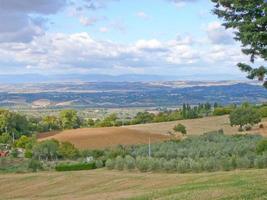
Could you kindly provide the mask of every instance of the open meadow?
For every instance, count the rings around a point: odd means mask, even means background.
[[[210,199],[217,200],[222,199],[227,200],[231,199],[238,200],[249,199],[260,200],[267,199],[267,170],[251,170],[224,172],[189,174],[173,174],[125,172],[111,171],[100,169],[101,170],[73,172],[49,172],[30,174],[6,174],[0,176],[0,200],[7,200],[70,200],[74,199],[79,200],[93,200],[100,199],[113,200],[118,199],[143,200],[158,199],[165,200],[172,199],[195,200],[205,200]]]

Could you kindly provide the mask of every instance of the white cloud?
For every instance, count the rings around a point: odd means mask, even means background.
[[[27,43],[4,43],[0,44],[0,65],[3,66],[8,62],[7,68],[1,67],[2,74],[5,70],[17,69],[26,70],[30,72],[45,72],[50,73],[83,72],[106,73],[112,74],[121,73],[148,73],[152,71],[159,73],[170,73],[177,72],[181,73],[196,70],[209,72],[218,68],[229,69],[234,67],[236,63],[246,59],[242,54],[239,48],[233,45],[218,45],[208,44],[205,46],[189,36],[182,37],[178,37],[177,40],[161,41],[156,39],[146,40],[139,40],[132,44],[125,45],[108,41],[98,41],[92,38],[88,33],[83,32],[74,34],[64,34],[60,33],[54,34],[47,34],[43,36],[34,38],[33,42]]]
[[[225,29],[221,24],[220,22],[216,21],[208,24],[206,30],[209,40],[215,44],[229,44],[233,43],[233,39],[234,35],[233,34],[233,30],[230,29],[226,30]]]

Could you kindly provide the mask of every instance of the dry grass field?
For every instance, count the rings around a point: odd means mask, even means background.
[[[217,200],[221,199],[228,200],[232,199],[235,200],[262,200],[267,199],[267,170],[250,170],[225,172],[190,174],[161,174],[129,172],[108,171],[101,168],[101,170],[73,172],[49,172],[30,174],[5,174],[0,176],[0,199],[3,200],[92,200],[115,200],[119,199],[140,200],[171,200],[175,199],[190,200]]]
[[[56,139],[60,141],[68,141],[74,144],[77,148],[82,149],[92,149],[110,147],[115,146],[121,144],[121,145],[144,144],[148,143],[150,135],[152,144],[153,143],[170,139],[171,137],[169,133],[178,122],[186,126],[187,128],[188,135],[198,135],[202,134],[206,132],[215,131],[220,129],[224,130],[225,134],[238,134],[238,127],[231,127],[229,121],[228,116],[219,116],[217,117],[209,117],[197,119],[175,121],[173,122],[166,122],[136,125],[121,127],[95,128],[87,128],[72,130],[68,130],[59,132],[38,134],[39,140],[52,139],[52,138]],[[267,121],[266,119],[262,122],[265,128],[261,129],[255,126],[249,133],[259,133],[267,137]],[[177,134],[178,139],[182,135]]]
[[[144,144],[148,143],[150,137],[152,143],[171,139],[170,136],[161,134],[150,134],[144,131],[125,128],[115,127],[111,127],[109,128],[88,128],[72,130],[68,130],[56,133],[41,134],[39,137],[39,140],[51,139],[55,139],[59,141],[68,141],[74,144],[77,148],[82,149],[92,149],[110,147],[115,146],[120,144],[125,145],[140,144]]]
[[[147,124],[136,125],[128,126],[127,128],[135,130],[143,131],[153,133],[164,134],[168,134],[168,132],[172,131],[173,127],[179,123],[180,123],[186,126],[188,135],[199,135],[208,132],[215,131],[221,129],[223,129],[225,134],[237,134],[238,132],[238,128],[236,127],[231,127],[230,125],[229,116],[225,115],[226,116],[215,116],[196,119],[183,120],[170,122],[166,122]],[[250,131],[247,133],[259,133],[263,135],[267,135],[267,121],[265,118],[262,123],[262,125],[263,123],[265,128],[264,129],[260,129],[256,126]]]

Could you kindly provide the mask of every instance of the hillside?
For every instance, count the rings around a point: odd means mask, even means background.
[[[119,145],[143,144],[147,144],[149,140],[149,137],[151,137],[151,143],[155,142],[167,140],[171,138],[169,134],[177,123],[181,123],[187,127],[187,135],[199,135],[208,132],[215,131],[220,129],[224,130],[225,134],[238,134],[237,127],[231,127],[229,121],[228,116],[212,116],[214,117],[198,118],[200,119],[183,120],[171,122],[166,122],[146,124],[135,125],[120,127],[94,128],[85,128],[81,129],[69,130],[59,132],[49,133],[45,133],[39,134],[39,140],[50,139],[54,138],[60,141],[68,141],[72,143],[77,147],[81,149],[87,149],[102,148]],[[267,121],[265,118],[262,123],[265,128],[260,130],[258,127],[254,127],[251,131],[247,132],[253,134],[259,133],[267,137]],[[182,136],[178,133],[176,138]]]
[[[54,133],[49,133],[39,134],[39,140],[50,139],[55,139],[59,141],[68,141],[74,144],[77,148],[82,149],[90,149],[103,148],[115,146],[120,144],[123,145],[140,144],[144,144],[148,143],[150,137],[152,143],[167,140],[171,137],[161,134],[150,134],[147,132],[125,128],[112,127],[110,128],[88,128],[72,130],[68,130],[60,132]]]
[[[267,185],[267,169],[261,170],[248,170],[225,172],[190,174],[176,174],[148,173],[124,172],[100,170],[73,172],[50,172],[30,174],[9,174],[1,175],[0,182],[0,199],[11,200],[19,199],[22,200],[44,200],[48,199],[55,200],[85,200],[106,199],[111,200],[124,199],[139,200],[162,199],[204,200],[209,199],[217,200],[222,199],[233,199],[237,200],[246,199],[266,199],[267,195],[266,191]]]

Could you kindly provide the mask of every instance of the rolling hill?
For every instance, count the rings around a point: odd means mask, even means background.
[[[209,117],[197,119],[175,121],[173,122],[166,122],[146,124],[135,125],[120,127],[94,128],[87,128],[71,130],[67,130],[59,132],[49,133],[43,133],[38,136],[39,140],[54,139],[61,141],[68,141],[74,144],[77,148],[82,149],[93,149],[110,147],[118,145],[147,144],[150,136],[152,143],[167,140],[174,137],[179,138],[182,136],[179,133],[173,136],[168,133],[173,132],[173,128],[177,123],[181,123],[187,127],[187,135],[199,135],[204,133],[218,130],[223,129],[225,134],[237,134],[238,132],[237,127],[231,127],[229,121],[228,116],[217,116],[215,117]],[[262,123],[265,128],[261,129],[255,126],[251,131],[247,132],[242,132],[242,134],[248,133],[249,134],[262,134],[263,136],[267,136],[267,121],[265,118]]]

